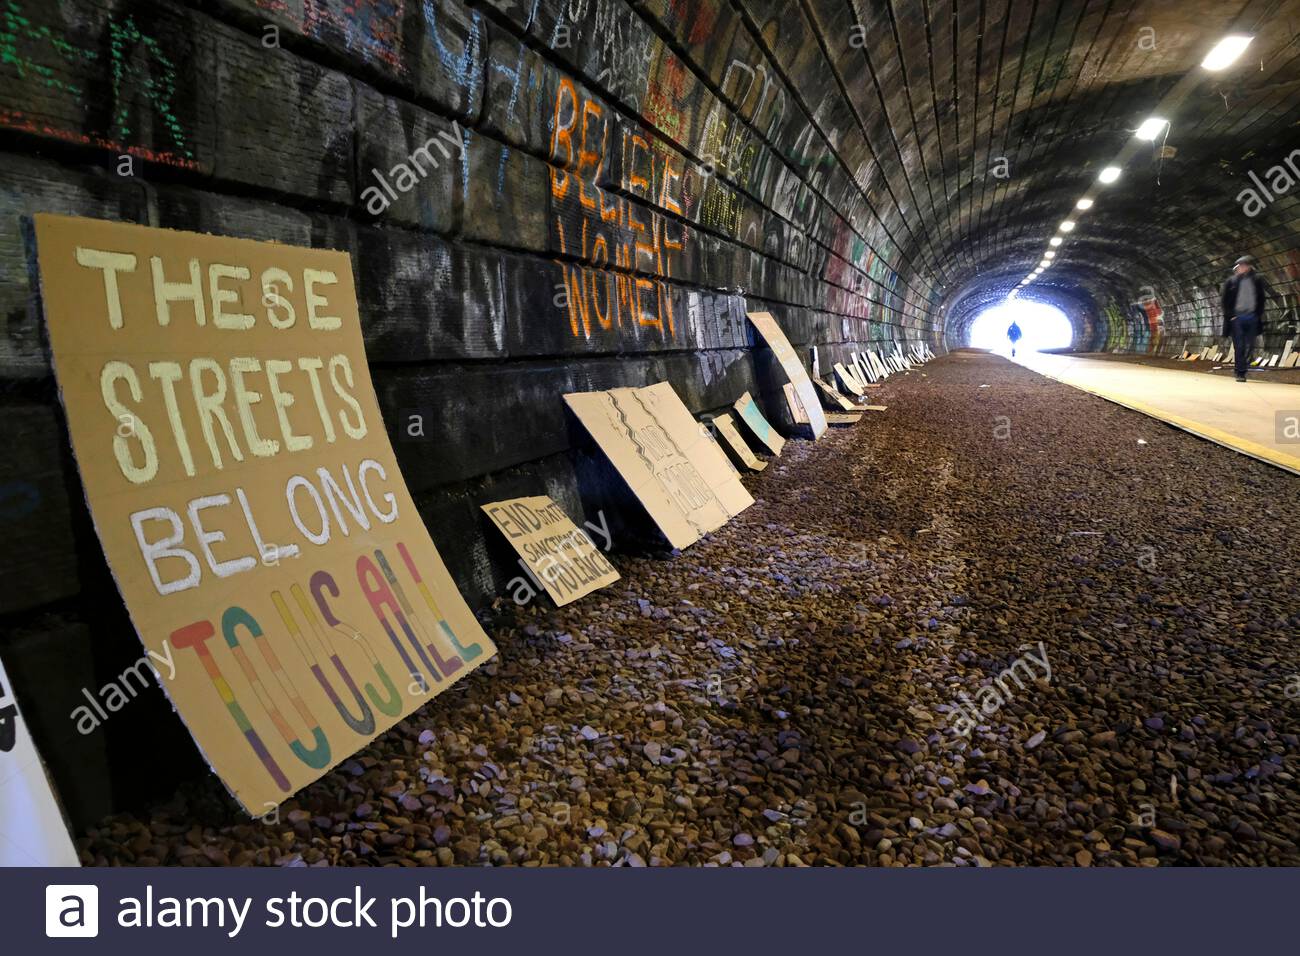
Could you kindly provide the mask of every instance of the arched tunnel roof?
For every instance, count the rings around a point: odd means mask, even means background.
[[[840,88],[839,102],[824,102],[815,117],[847,168],[856,170],[875,217],[853,217],[869,240],[896,241],[903,285],[930,290],[949,345],[959,345],[979,308],[1003,299],[1038,264],[1063,219],[1078,220],[1044,274],[1024,295],[1056,304],[1075,320],[1078,346],[1106,347],[1095,317],[1109,304],[1125,310],[1134,302],[1162,301],[1168,333],[1205,329],[1218,289],[1238,254],[1253,253],[1281,293],[1292,293],[1300,264],[1294,251],[1299,191],[1277,195],[1253,216],[1245,206],[1256,175],[1263,180],[1300,144],[1295,104],[1300,88],[1300,50],[1295,39],[1300,5],[1252,0],[1232,3],[1083,0],[1048,5],[1027,0],[983,3],[810,3],[789,8],[772,34],[790,38],[789,20],[807,19],[821,36],[826,56],[789,64],[778,40],[773,56],[788,65],[797,88],[808,83],[797,74],[817,73]],[[1209,49],[1229,33],[1254,36],[1241,60],[1220,73],[1200,67]],[[1138,126],[1154,115],[1170,123],[1151,143],[1134,138]],[[1123,176],[1111,186],[1098,184],[1098,173],[1119,158]],[[1096,201],[1085,213],[1074,208],[1084,195]],[[848,36],[850,43],[834,49],[828,39]]]

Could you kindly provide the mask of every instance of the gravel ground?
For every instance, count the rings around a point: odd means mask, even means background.
[[[624,579],[568,608],[497,609],[492,621],[501,656],[281,807],[279,820],[248,822],[214,779],[192,784],[167,804],[108,820],[79,840],[86,864],[434,864],[1007,865],[1300,864],[1300,805],[1294,776],[1300,687],[1297,478],[987,355],[960,351],[893,381],[873,397],[890,409],[814,444],[798,440],[750,486],[759,502],[724,529],[680,555],[614,556]],[[985,709],[968,737],[956,710],[966,699]]]
[[[1232,377],[1235,371],[1232,363],[1201,361],[1182,361],[1169,357],[1134,354],[1099,353],[1079,353],[1079,357],[1115,361],[1161,368],[1169,368]],[[1247,375],[1252,380],[1290,384],[1300,384],[1300,367],[1285,369],[1276,368],[1272,369],[1251,367]]]

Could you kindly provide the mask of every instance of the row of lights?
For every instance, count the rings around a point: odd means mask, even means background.
[[[1252,42],[1253,37],[1244,35],[1229,35],[1220,41],[1203,60],[1201,65],[1203,69],[1213,72],[1224,70],[1235,62]],[[1072,217],[1060,223],[1057,235],[1051,238],[1049,246],[1038,266],[1018,284],[1012,295],[1038,278],[1046,269],[1050,268],[1057,254],[1056,249],[1064,243],[1064,235],[1073,231],[1078,223]],[[1153,116],[1144,121],[1136,132],[1136,138],[1153,143],[1170,125],[1168,120]],[[1120,178],[1122,170],[1118,165],[1108,165],[1098,174],[1098,182],[1107,185],[1113,184]],[[1086,211],[1094,205],[1094,200],[1086,196],[1077,201],[1075,208],[1081,212]]]

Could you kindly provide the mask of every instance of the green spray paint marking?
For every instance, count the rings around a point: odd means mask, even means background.
[[[129,124],[129,99],[125,94],[134,82],[141,82],[153,110],[161,119],[177,152],[188,160],[195,157],[187,146],[185,131],[172,106],[176,80],[175,66],[165,54],[157,40],[141,31],[129,15],[122,21],[110,20],[108,24],[113,101],[116,107],[109,136],[128,143],[133,132]],[[25,55],[20,48],[20,43],[45,47],[73,66],[97,62],[101,57],[97,51],[79,46],[57,35],[48,26],[36,26],[24,14],[22,5],[16,0],[4,0],[0,13],[0,66],[11,65],[19,76],[73,97],[87,111],[86,90],[60,77],[54,68]],[[159,69],[157,77],[129,62],[130,53],[141,44]]]

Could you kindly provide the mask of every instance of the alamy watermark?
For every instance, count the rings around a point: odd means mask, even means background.
[[[975,693],[974,699],[964,691],[959,692],[958,699],[953,702],[950,728],[959,736],[968,737],[977,725],[986,717],[992,716],[1015,696],[1008,685],[1011,681],[1023,692],[1026,688],[1026,681],[1031,683],[1037,679],[1034,668],[1041,668],[1043,679],[1050,682],[1052,671],[1044,643],[1039,640],[1037,657],[1032,649],[1022,647],[1026,652]]]
[[[1264,174],[1268,181],[1267,185],[1254,170],[1249,171],[1248,175],[1254,185],[1240,191],[1236,197],[1247,217],[1254,218],[1270,203],[1279,196],[1288,192],[1300,181],[1300,147],[1284,158],[1281,164],[1270,167]]]
[[[410,153],[404,162],[398,162],[385,174],[371,167],[370,174],[375,184],[366,186],[360,195],[367,211],[373,216],[380,216],[403,194],[410,191],[440,165],[431,152],[431,147],[436,148],[445,160],[451,158],[451,153],[442,140],[458,149],[463,157],[466,151],[465,134],[454,120],[451,131],[440,131]]]

